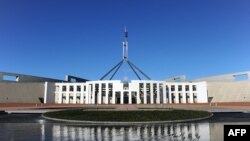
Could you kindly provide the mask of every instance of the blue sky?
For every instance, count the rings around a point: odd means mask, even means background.
[[[14,72],[63,79],[66,74],[69,74],[93,80],[98,79],[112,67],[122,59],[122,46],[124,25],[127,26],[129,34],[129,59],[153,79],[161,79],[184,74],[190,79],[220,74],[250,70],[250,0],[175,0],[104,0],[34,0],[0,0],[0,71]],[[124,66],[119,73],[117,77],[127,74],[129,79],[133,79],[132,72],[128,70],[128,66]]]

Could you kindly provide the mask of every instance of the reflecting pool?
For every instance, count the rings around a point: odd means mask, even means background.
[[[47,140],[56,141],[81,140],[86,141],[125,141],[129,140],[134,141],[141,141],[139,140],[148,141],[166,141],[164,140],[173,141],[223,141],[223,129],[225,124],[250,124],[250,113],[217,113],[210,119],[193,122],[177,123],[173,123],[158,125],[151,125],[129,126],[89,126],[78,124],[60,122],[43,119],[40,115],[18,114],[4,115],[0,115],[0,140],[23,141],[49,141]]]

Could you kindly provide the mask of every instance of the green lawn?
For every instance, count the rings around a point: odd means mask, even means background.
[[[64,110],[66,111],[49,112],[44,114],[45,116],[55,118],[62,119],[90,121],[119,121],[117,122],[124,121],[130,122],[149,121],[163,121],[176,120],[191,119],[207,117],[211,115],[211,113],[204,111],[197,111],[181,110],[161,111],[94,111],[74,110]]]

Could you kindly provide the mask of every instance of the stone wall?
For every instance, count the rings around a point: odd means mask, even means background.
[[[249,102],[250,100],[250,81],[236,81],[232,82],[207,82],[208,92],[208,100],[212,102]]]
[[[44,87],[45,83],[22,83],[10,82],[8,83],[0,83],[0,103],[39,103],[43,102],[44,94]]]

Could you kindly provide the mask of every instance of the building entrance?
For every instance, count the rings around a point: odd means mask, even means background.
[[[115,97],[116,101],[115,99],[115,104],[121,104],[121,93],[119,92],[115,92]]]
[[[124,92],[124,104],[129,104],[129,99],[128,92]]]

